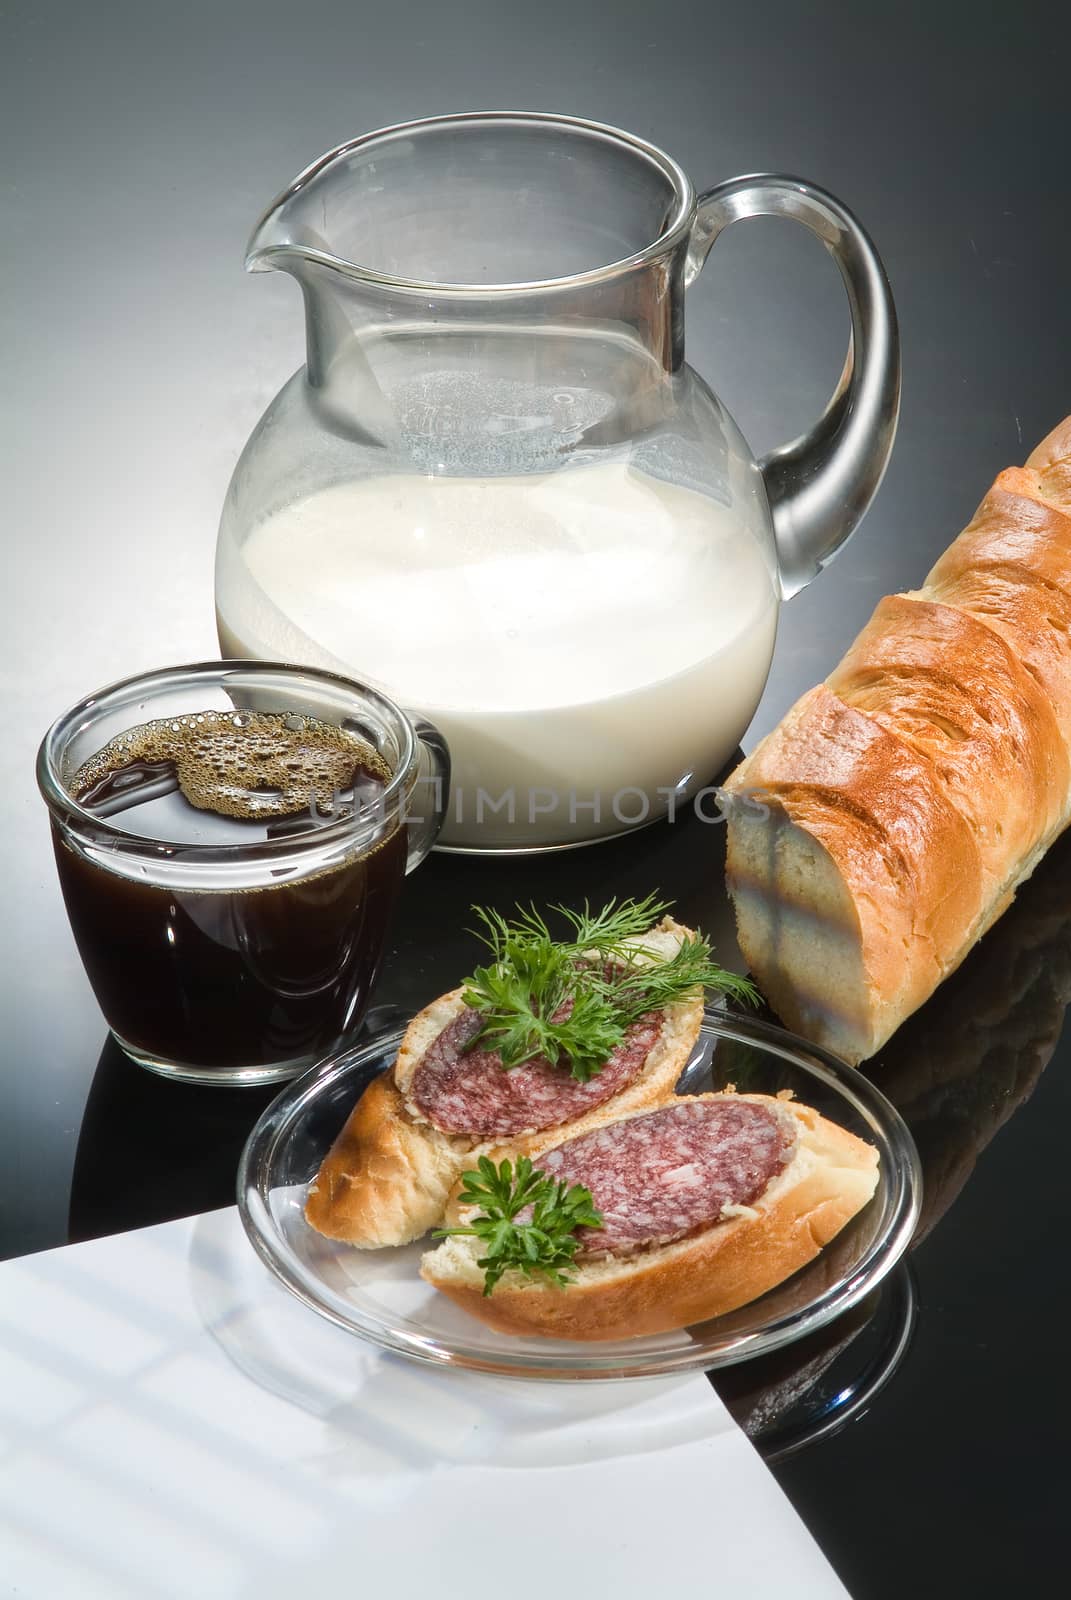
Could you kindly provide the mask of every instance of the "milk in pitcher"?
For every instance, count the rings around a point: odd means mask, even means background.
[[[369,682],[442,728],[454,759],[451,802],[441,844],[485,849],[571,843],[617,833],[676,808],[715,776],[736,748],[761,694],[773,650],[777,605],[772,559],[726,508],[703,494],[648,476],[620,461],[519,476],[460,477],[396,474],[339,483],[263,518],[241,543],[222,542],[217,573],[218,624],[224,653],[327,667]]]

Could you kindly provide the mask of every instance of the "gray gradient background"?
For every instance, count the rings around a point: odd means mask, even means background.
[[[67,931],[31,770],[35,746],[49,720],[82,692],[147,666],[213,655],[212,558],[218,512],[236,456],[262,410],[304,355],[298,290],[284,277],[244,277],[240,266],[248,229],[267,202],[311,158],[354,133],[406,118],[475,107],[554,109],[619,124],[662,145],[705,187],[742,170],[789,170],[828,187],[858,212],[884,256],[901,316],[905,376],[901,430],[886,482],[861,531],[828,573],[784,610],[774,669],[748,745],[835,662],[882,592],[912,585],[967,518],[995,472],[1024,454],[1071,406],[1071,28],[1066,4],[688,4],[686,0],[382,5],[236,0],[84,4],[18,0],[0,9],[0,213],[5,676],[4,1074],[0,1091],[0,1215],[10,1251],[40,1248],[65,1238],[70,1164],[104,1031]],[[848,319],[837,274],[818,243],[786,222],[757,222],[729,231],[688,300],[688,359],[722,394],[757,454],[803,430],[822,407],[842,364]]]

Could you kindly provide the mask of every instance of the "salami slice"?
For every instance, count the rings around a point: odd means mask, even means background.
[[[648,1246],[667,1243],[723,1220],[724,1207],[751,1205],[788,1162],[796,1137],[789,1121],[772,1108],[731,1098],[706,1101],[684,1097],[673,1105],[597,1129],[565,1143],[541,1157],[537,1165],[553,1179],[586,1185],[604,1219],[602,1228],[580,1230],[578,1255],[627,1254]]]
[[[576,1119],[599,1106],[626,1087],[640,1072],[661,1031],[662,1013],[651,1013],[632,1024],[599,1073],[584,1084],[570,1077],[567,1064],[555,1065],[541,1056],[506,1071],[497,1052],[478,1048],[464,1049],[479,1030],[482,1018],[468,1007],[436,1037],[418,1064],[410,1088],[410,1098],[421,1114],[441,1131],[480,1139],[514,1137],[551,1128]]]

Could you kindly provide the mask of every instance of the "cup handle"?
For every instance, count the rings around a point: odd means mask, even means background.
[[[451,773],[451,758],[445,737],[435,725],[426,719],[413,717],[412,721],[417,738],[419,767],[416,783],[421,793],[431,796],[430,810],[425,800],[421,802],[421,815],[408,818],[408,852],[405,870],[407,875],[422,863],[433,847],[447,814]]]
[[[818,187],[790,176],[761,174],[734,178],[700,195],[685,268],[686,286],[697,277],[717,236],[732,222],[760,215],[788,216],[804,224],[821,240],[837,262],[849,298],[851,334],[844,370],[827,408],[811,432],[765,456],[759,464],[765,482],[779,555],[782,594],[786,599],[806,585],[830,561],[860,521],[877,491],[892,449],[900,401],[900,350],[895,310],[886,274],[871,240],[847,208]]]

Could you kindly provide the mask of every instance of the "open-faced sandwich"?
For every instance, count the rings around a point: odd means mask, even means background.
[[[707,1320],[753,1301],[811,1260],[871,1198],[877,1182],[877,1152],[863,1141],[788,1097],[715,1093],[675,1096],[669,1103],[606,1123],[543,1152],[536,1170],[526,1158],[497,1167],[485,1156],[458,1196],[457,1224],[421,1264],[421,1275],[467,1310],[502,1332],[579,1340],[617,1339],[666,1331]]]
[[[792,1099],[729,1093],[678,1097],[673,1091],[698,1038],[707,988],[750,1000],[751,984],[713,964],[706,939],[674,921],[653,897],[580,912],[559,909],[567,935],[557,940],[534,909],[509,922],[496,913],[478,912],[491,958],[459,987],[422,1010],[407,1029],[393,1067],[366,1088],[307,1191],[306,1219],[319,1232],[365,1249],[401,1245],[437,1228],[445,1241],[423,1258],[425,1279],[497,1329],[576,1339],[611,1339],[679,1327],[725,1312],[762,1294],[810,1260],[869,1199],[877,1182],[877,1152]]]
[[[466,981],[419,1012],[405,1032],[394,1067],[365,1090],[307,1194],[306,1219],[322,1234],[365,1248],[401,1245],[420,1237],[442,1220],[450,1191],[478,1156],[505,1146],[517,1154],[530,1153],[606,1118],[655,1104],[673,1090],[699,1034],[705,988],[713,986],[745,999],[753,992],[746,981],[714,965],[707,942],[672,919],[653,896],[639,902],[611,903],[598,913],[561,911],[565,936],[554,940],[543,918],[531,910],[510,924],[497,913],[477,911],[491,959]]]

